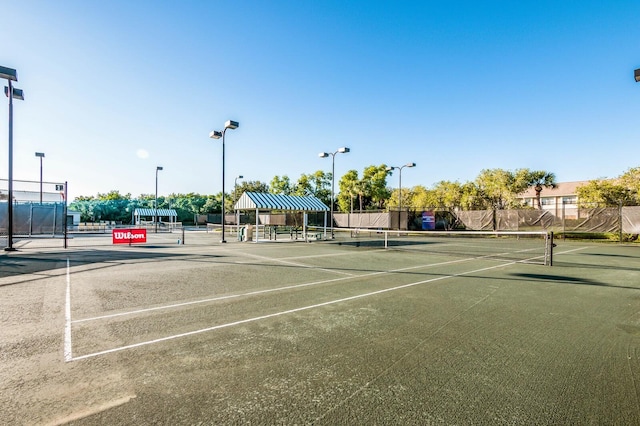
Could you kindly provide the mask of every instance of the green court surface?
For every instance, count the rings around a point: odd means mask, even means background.
[[[494,242],[478,238],[459,250],[462,240],[419,241],[386,249],[361,237],[308,242],[219,243],[219,237],[202,232],[187,236],[184,246],[171,238],[130,246],[111,246],[107,237],[74,238],[66,250],[41,241],[19,241],[17,251],[0,255],[0,405],[4,424],[416,424],[640,424],[640,246],[556,241],[553,266],[543,266],[544,245],[522,241],[493,247]]]

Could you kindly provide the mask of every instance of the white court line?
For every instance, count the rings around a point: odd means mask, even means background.
[[[233,295],[221,296],[174,304],[123,312],[80,319],[72,321],[73,324],[93,321],[137,314],[168,309],[172,309],[185,306],[201,304],[230,299],[269,293],[312,286],[334,282],[371,277],[377,275],[397,273],[417,269],[428,268],[484,259],[493,255],[480,256],[480,257],[461,259],[431,264],[426,264],[390,270],[374,272],[359,275],[351,274],[346,277],[342,277],[280,287],[269,289],[259,290]]]
[[[302,263],[293,262],[282,259],[269,258],[264,256],[257,255],[248,253],[243,253],[243,255],[250,257],[256,258],[265,261],[270,261],[298,267],[303,268],[312,269],[316,269],[321,271],[330,272],[336,274],[340,274],[350,276],[356,276],[355,274],[323,268],[316,267],[311,265],[302,264]]]
[[[385,271],[381,271],[358,275],[329,279],[307,283],[297,284],[270,289],[258,290],[250,292],[233,295],[215,297],[193,301],[142,309],[81,319],[72,321],[72,323],[79,323],[137,314],[166,309],[171,309],[186,306],[200,304],[229,299],[262,294],[300,288],[322,284],[340,281],[363,278],[384,274],[389,274],[407,271],[414,269],[427,268],[465,262],[481,258],[470,258],[424,265],[413,266]]]
[[[415,286],[447,279],[509,266],[520,262],[510,262],[460,273],[433,278],[428,280],[424,280],[389,288],[321,303],[288,310],[246,319],[179,334],[169,336],[152,340],[124,346],[84,355],[72,358],[72,361],[76,361],[95,357],[153,344],[181,338],[234,326],[276,317],[289,314],[358,299],[368,297]]]
[[[554,252],[554,255],[560,255],[570,253],[577,251],[583,250],[591,247],[587,246],[584,246],[586,247],[582,247],[568,250],[560,252]]]
[[[65,309],[65,319],[64,342],[64,356],[65,362],[69,362],[73,359],[72,355],[71,320],[71,309],[70,286],[70,263],[69,258],[67,258],[66,279],[66,286]]]
[[[328,305],[383,293],[413,286],[484,271],[516,264],[523,261],[510,262],[466,272],[451,275],[447,275],[431,279],[364,294],[281,312],[211,327],[186,333],[175,335],[149,341],[76,357],[71,357],[70,298],[67,292],[68,301],[69,347],[69,360],[66,359],[66,348],[65,352],[65,360],[70,361],[79,360],[151,344],[174,339],[241,324],[260,320]],[[247,295],[264,293],[308,286],[324,283],[398,272],[415,269],[458,263],[485,258],[490,256],[483,256],[475,258],[465,259],[426,265],[421,265],[394,270],[378,272],[351,277],[345,277],[284,287],[275,289],[263,290],[243,294],[210,299],[203,301],[196,301],[172,305],[103,316],[74,321],[73,323],[114,317],[194,304],[215,300],[219,300]],[[580,247],[555,254],[564,254],[585,249],[589,247]],[[543,256],[538,256],[524,261],[536,259]],[[70,283],[68,278],[68,289]]]

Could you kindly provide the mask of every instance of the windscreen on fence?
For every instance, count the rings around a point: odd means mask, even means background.
[[[622,207],[622,232],[629,234],[640,234],[640,206],[632,206],[628,207]]]
[[[60,203],[14,203],[13,208],[13,231],[14,235],[62,235],[64,232],[65,221],[64,214],[65,213],[64,204]],[[0,233],[6,234],[8,226],[7,213],[7,208],[0,208]]]
[[[571,205],[571,208],[561,209],[557,214],[552,211],[527,209],[513,210],[456,211],[451,213],[456,216],[460,228],[467,230],[488,231],[540,231],[598,233],[613,233],[622,232],[630,234],[640,234],[640,206],[580,208]]]

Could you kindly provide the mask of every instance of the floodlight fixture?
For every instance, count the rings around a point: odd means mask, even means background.
[[[215,131],[210,132],[209,137],[214,139],[218,139],[222,138],[222,210],[222,216],[221,220],[222,230],[222,234],[221,243],[226,243],[225,236],[225,169],[225,136],[227,128],[233,130],[239,128],[239,122],[233,120],[229,120],[225,122],[224,130],[222,132],[213,130]]]
[[[24,100],[24,94],[22,90],[13,88],[12,81],[17,81],[17,71],[11,68],[0,66],[0,77],[7,80],[8,86],[5,86],[5,94],[9,99],[8,135],[8,191],[7,214],[7,247],[3,250],[8,251],[14,251],[13,242],[13,99]]]
[[[14,69],[2,66],[0,66],[0,78],[12,81],[17,81],[17,71]]]
[[[406,167],[415,167],[417,163],[410,162],[402,166],[390,166],[386,167],[386,171],[390,171],[395,169],[399,170],[399,181],[398,204],[398,214],[399,218],[398,225],[398,229],[402,228],[400,222],[400,217],[402,209],[402,169]]]
[[[225,123],[225,129],[231,129],[233,130],[238,128],[239,127],[239,123],[237,121],[229,120]]]
[[[24,100],[24,94],[22,89],[18,89],[14,87],[12,87],[12,92],[13,96],[12,97],[13,99]],[[5,86],[4,89],[5,96],[9,97],[9,87]]]
[[[338,153],[349,153],[351,148],[345,147],[340,147],[335,152],[331,153],[323,152],[319,154],[319,158],[326,158],[330,156],[332,157],[332,184],[331,195],[330,218],[331,237],[333,240],[334,236],[333,217],[334,204],[335,174],[335,155]]]
[[[635,81],[638,82],[640,82],[640,69],[636,69],[634,72]]]

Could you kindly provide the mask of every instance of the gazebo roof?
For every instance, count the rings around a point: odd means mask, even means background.
[[[133,211],[135,216],[150,216],[171,217],[177,217],[177,212],[173,209],[163,209],[141,208],[137,208]]]
[[[256,209],[259,210],[281,210],[304,211],[329,211],[329,207],[325,205],[322,201],[315,197],[311,196],[301,196],[279,195],[267,193],[244,192],[235,205],[233,209],[242,210]]]

